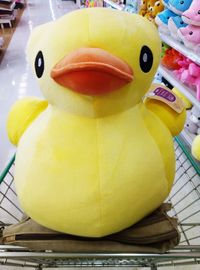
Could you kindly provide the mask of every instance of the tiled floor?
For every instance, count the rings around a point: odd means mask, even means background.
[[[40,91],[38,85],[37,85],[29,65],[26,60],[25,48],[29,36],[33,28],[38,25],[55,19],[72,10],[76,9],[78,7],[72,1],[52,0],[27,0],[27,6],[25,10],[14,34],[2,61],[0,65],[0,141],[0,174],[5,167],[7,163],[15,152],[15,148],[9,143],[6,131],[6,120],[10,107],[16,100],[26,96],[41,96]]]

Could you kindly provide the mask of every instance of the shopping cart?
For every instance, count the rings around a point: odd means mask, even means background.
[[[153,270],[163,266],[171,266],[200,264],[200,165],[190,156],[190,150],[185,142],[180,138],[175,138],[176,165],[176,176],[173,188],[168,200],[173,206],[170,215],[178,218],[179,222],[179,229],[181,233],[181,240],[179,246],[164,254],[144,254],[122,253],[56,253],[48,250],[43,252],[34,252],[22,247],[8,246],[0,245],[0,265],[18,266],[25,267],[31,267],[36,269],[71,267],[75,266],[80,267],[89,267],[102,266],[109,267],[113,266],[140,267],[148,267]],[[9,224],[13,224],[19,221],[23,214],[17,201],[17,197],[15,192],[13,172],[14,168],[14,157],[3,173],[0,178],[0,226],[4,227]]]

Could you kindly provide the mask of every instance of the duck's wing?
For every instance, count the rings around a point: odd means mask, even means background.
[[[144,99],[144,103],[148,109],[157,115],[165,124],[169,129],[173,137],[179,134],[182,130],[183,129],[186,118],[186,110],[184,105],[182,101],[176,94],[166,87],[162,85],[156,84],[152,84],[150,90],[146,95]]]
[[[9,113],[7,121],[7,131],[10,141],[15,145],[17,145],[21,137],[30,124],[47,108],[48,104],[47,100],[42,100],[38,98],[32,97],[28,97],[19,100],[14,104]]]

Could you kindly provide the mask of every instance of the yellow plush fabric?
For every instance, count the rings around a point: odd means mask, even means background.
[[[174,136],[178,135],[181,131],[183,129],[186,118],[186,110],[184,109],[182,113],[179,114],[171,109],[168,105],[162,103],[161,101],[150,99],[151,100],[147,100],[145,103],[148,109],[152,111],[164,122],[171,132],[172,136]]]
[[[192,144],[192,155],[198,160],[200,160],[200,135],[199,135],[197,136],[196,136]]]
[[[16,102],[9,113],[8,119],[7,122],[7,130],[10,141],[15,145],[17,145],[20,138],[28,127],[40,113],[46,109],[49,103],[45,100],[41,100],[37,98],[33,97],[27,97],[29,98],[24,98]]]
[[[172,90],[176,95],[177,96],[182,100],[184,104],[186,109],[191,109],[193,105],[190,101],[190,100],[187,99],[178,89],[174,87]]]
[[[142,104],[117,115],[113,115],[103,118],[93,118],[81,117],[62,112],[54,107],[49,107],[31,126],[24,135],[19,145],[19,149],[17,153],[15,173],[17,191],[23,208],[31,217],[47,227],[72,234],[86,236],[98,237],[116,232],[133,224],[159,206],[167,196],[173,178],[167,179],[162,155],[156,142],[149,132],[145,125],[142,114],[149,115],[147,110]],[[168,169],[174,177],[174,160],[172,139],[163,124],[154,116],[155,122],[163,132],[165,149],[164,156],[168,156],[170,165]],[[28,164],[34,164],[31,168]]]
[[[34,71],[38,52],[43,54],[44,70],[41,70],[41,58],[38,62],[39,72],[36,72],[42,91],[49,104],[48,108],[37,117],[19,139],[18,149],[16,157],[15,182],[20,202],[26,213],[39,223],[55,230],[76,235],[95,237],[99,237],[119,231],[132,225],[158,207],[168,195],[174,179],[175,167],[173,144],[170,127],[156,113],[155,108],[146,107],[142,102],[142,98],[149,88],[159,63],[161,43],[156,28],[143,17],[109,9],[96,8],[76,11],[69,14],[54,22],[38,27],[33,31],[28,46],[28,55]],[[107,93],[96,95],[83,95],[71,89],[66,88],[55,81],[50,75],[53,67],[68,55],[80,48],[98,48],[107,52],[127,63],[133,72],[133,80],[119,89]],[[153,57],[152,66],[148,71],[146,66],[141,69],[140,61],[146,61],[149,56],[144,54],[141,60],[141,51],[144,46],[150,48]],[[9,125],[9,134],[15,134],[16,127],[12,120]],[[20,113],[21,107],[17,109],[20,117],[25,116]],[[176,116],[173,120],[179,122]]]

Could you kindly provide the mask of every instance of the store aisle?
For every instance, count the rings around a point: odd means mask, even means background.
[[[41,96],[40,91],[26,58],[25,50],[28,38],[33,28],[40,24],[57,19],[64,14],[77,8],[73,1],[51,0],[47,0],[43,1],[39,0],[27,0],[27,5],[22,16],[3,59],[0,65],[0,111],[1,109],[0,118],[0,175],[8,162],[15,152],[15,148],[9,143],[6,131],[6,120],[10,107],[16,100],[26,96]]]

